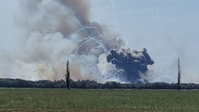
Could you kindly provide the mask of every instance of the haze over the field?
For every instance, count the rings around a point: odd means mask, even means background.
[[[151,57],[156,63],[148,68],[147,75],[141,74],[139,77],[147,79],[150,81],[156,81],[177,82],[177,58],[181,56],[182,70],[182,82],[199,82],[198,71],[199,62],[197,62],[198,53],[197,49],[199,45],[197,43],[199,34],[197,30],[199,26],[198,6],[197,8],[198,1],[194,0],[181,2],[177,1],[172,2],[163,0],[143,1],[95,0],[90,2],[86,0],[82,1],[76,0],[25,0],[17,1],[8,0],[6,1],[1,1],[1,6],[3,10],[0,11],[0,17],[2,26],[0,29],[1,48],[0,61],[0,77],[21,78],[34,80],[41,79],[49,79],[51,80],[63,78],[66,60],[71,60],[71,74],[73,79],[91,79],[100,82],[107,80],[120,80],[116,78],[113,79],[112,75],[107,75],[110,69],[114,69],[113,65],[107,63],[105,54],[109,53],[108,51],[113,48],[118,50],[122,47],[139,50],[146,48]],[[119,71],[114,71],[113,75],[120,75]]]

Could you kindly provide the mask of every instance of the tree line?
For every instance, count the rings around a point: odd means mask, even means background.
[[[142,83],[135,84],[129,83],[108,82],[104,83],[98,83],[95,81],[86,80],[82,80],[74,81],[70,79],[70,88],[75,89],[178,89],[178,84],[176,83],[171,83],[159,82],[142,84]],[[65,88],[67,87],[66,84],[65,80],[58,80],[52,81],[46,80],[32,81],[20,79],[16,79],[0,78],[0,87],[13,88]],[[199,89],[199,84],[189,83],[181,83],[181,89]]]

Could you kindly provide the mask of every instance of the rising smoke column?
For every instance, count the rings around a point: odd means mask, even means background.
[[[71,74],[71,78],[75,80],[80,79],[86,79],[95,80],[99,82],[101,81],[101,73],[99,67],[99,58],[102,54],[106,54],[111,49],[117,49],[121,48],[124,44],[122,40],[115,34],[110,33],[107,27],[98,23],[90,21],[90,8],[91,8],[89,0],[21,0],[21,14],[17,21],[18,25],[22,28],[21,35],[15,39],[18,43],[14,53],[10,55],[9,60],[7,55],[3,56],[8,62],[9,69],[5,69],[6,71],[0,73],[9,74],[11,78],[15,73],[15,77],[19,78],[32,79],[42,79],[55,80],[64,78],[65,71],[65,67],[66,59],[70,61]]]
[[[90,21],[90,4],[89,0],[79,1],[81,0],[38,0],[34,1],[33,0],[29,0],[25,1],[22,1],[22,5],[23,5],[27,15],[29,20],[27,21],[26,22],[25,27],[29,27],[29,33],[36,31],[38,31],[43,34],[57,33],[58,32],[62,34],[64,38],[66,38],[73,41],[77,41],[79,47],[82,47],[76,51],[74,50],[77,53],[81,53],[79,54],[85,53],[86,55],[89,51],[90,52],[91,46],[95,47],[100,45],[98,44],[102,44],[105,48],[105,49],[109,50],[113,48],[120,48],[123,44],[122,40],[118,38],[118,36],[114,34],[110,34],[109,29],[104,26],[98,23]]]
[[[90,20],[90,8],[91,8],[89,0],[21,0],[21,15],[18,17],[17,22],[21,29],[20,35],[12,38],[17,44],[15,49],[11,52],[7,51],[0,54],[1,61],[0,66],[1,67],[0,74],[7,78],[20,78],[32,80],[44,79],[55,80],[63,79],[65,72],[65,64],[68,59],[70,62],[71,77],[73,80],[86,79],[94,80],[98,82],[103,82],[110,78],[105,76],[110,75],[113,77],[121,70],[121,79],[133,82],[139,76],[138,71],[145,73],[147,69],[145,65],[150,64],[147,53],[144,51],[130,54],[126,51],[121,49],[124,45],[124,44],[117,34],[110,33],[109,29],[105,26]],[[117,64],[114,60],[110,59],[109,51],[113,54],[110,54],[119,62],[124,61],[122,57],[117,58],[117,53],[122,51],[124,55],[129,55],[128,58],[134,57],[133,55],[137,56],[136,60],[138,60],[137,64],[129,63],[130,67],[125,65],[125,63]],[[108,54],[109,58],[105,58]],[[133,72],[133,76],[129,74]],[[115,68],[114,64],[116,64],[116,68]],[[110,63],[108,64],[107,59]],[[144,59],[141,58],[148,58]]]
[[[154,62],[151,58],[147,52],[147,50],[145,48],[141,51],[136,51],[131,52],[130,49],[112,50],[110,52],[108,56],[107,57],[107,61],[115,65],[117,69],[121,69],[121,72],[123,72],[119,74],[123,75],[120,77],[124,78],[121,80],[132,82],[137,82],[140,78],[141,80],[140,72],[142,73],[146,73],[147,69],[148,70],[147,66],[150,65],[154,64]]]

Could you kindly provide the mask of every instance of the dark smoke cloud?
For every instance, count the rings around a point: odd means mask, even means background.
[[[140,72],[142,73],[146,73],[147,69],[148,70],[147,66],[150,65],[154,64],[154,62],[151,58],[147,52],[147,51],[145,48],[141,51],[136,51],[131,52],[130,49],[122,49],[118,51],[119,50],[111,50],[109,55],[107,57],[107,61],[115,65],[117,69],[122,69],[122,74],[121,74],[124,81],[136,82],[141,78],[140,76]]]

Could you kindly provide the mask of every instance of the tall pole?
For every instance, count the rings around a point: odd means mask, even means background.
[[[178,58],[178,90],[180,90],[180,85],[181,73],[180,62],[180,58]]]

